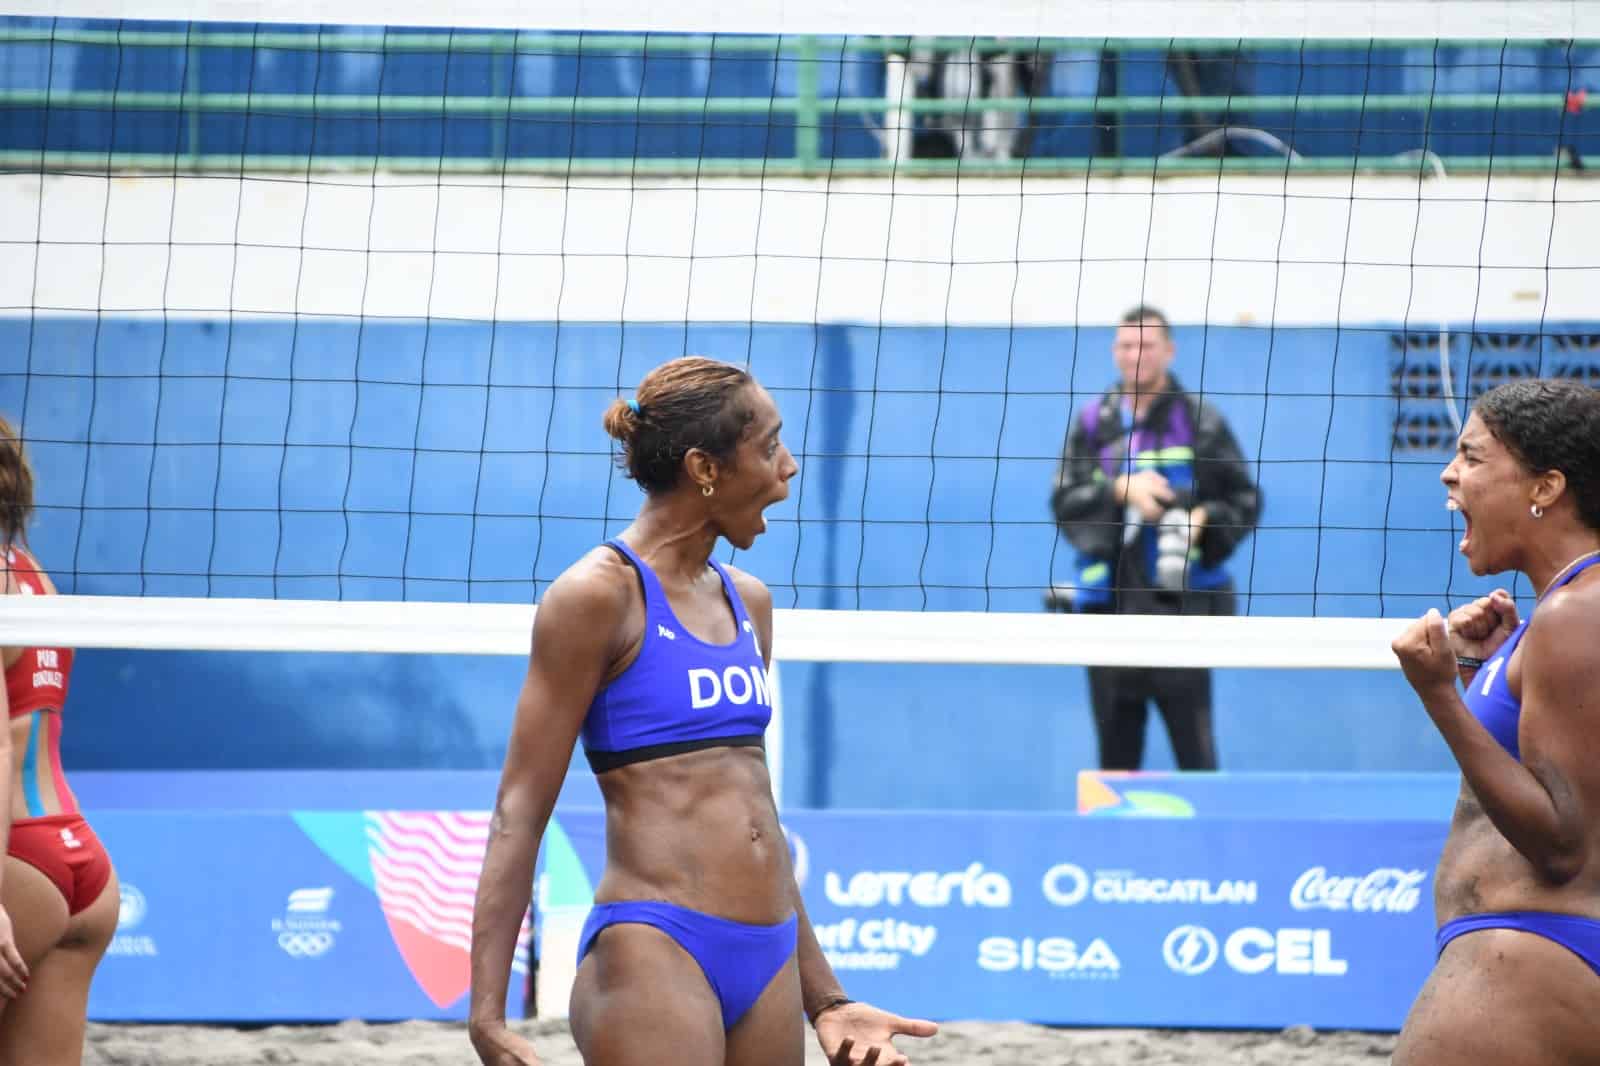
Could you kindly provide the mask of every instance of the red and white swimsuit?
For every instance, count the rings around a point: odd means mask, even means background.
[[[63,772],[60,756],[62,717],[73,660],[72,648],[28,647],[4,673],[14,742],[12,761],[28,816],[12,822],[7,854],[40,870],[55,883],[68,905],[69,913],[75,914],[92,904],[110,880],[112,869],[108,854],[81,814]],[[47,595],[51,592],[37,563],[24,549],[12,547],[5,559],[21,595]],[[27,741],[18,744],[16,722],[28,718]]]

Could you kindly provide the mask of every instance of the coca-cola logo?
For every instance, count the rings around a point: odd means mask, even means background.
[[[1417,907],[1421,896],[1421,886],[1427,875],[1424,870],[1407,870],[1389,867],[1375,869],[1362,876],[1331,876],[1325,867],[1318,866],[1308,869],[1297,878],[1291,890],[1290,903],[1295,910],[1324,909],[1342,911],[1385,913],[1409,913]]]

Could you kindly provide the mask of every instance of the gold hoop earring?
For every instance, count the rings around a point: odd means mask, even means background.
[[[714,487],[711,483],[706,483],[701,485],[702,495],[705,497],[711,497],[714,492]]]
[[[1535,503],[1530,506],[1530,513],[1535,519],[1539,519],[1543,517],[1545,512],[1540,506]]]

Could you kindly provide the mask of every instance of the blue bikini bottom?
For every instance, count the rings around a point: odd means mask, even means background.
[[[577,957],[580,964],[599,933],[608,926],[625,923],[649,925],[667,934],[695,959],[720,1003],[725,1031],[734,1027],[796,950],[798,921],[795,915],[776,925],[750,925],[661,902],[617,902],[597,904],[592,908],[582,931]]]
[[[1600,921],[1577,916],[1547,912],[1519,911],[1468,915],[1454,919],[1439,928],[1436,936],[1437,950],[1440,954],[1451,940],[1465,933],[1487,928],[1505,928],[1531,932],[1561,945],[1576,954],[1600,976]]]

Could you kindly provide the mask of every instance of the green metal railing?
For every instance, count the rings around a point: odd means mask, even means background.
[[[184,49],[187,60],[182,91],[123,91],[0,88],[0,109],[178,113],[188,121],[188,150],[178,157],[162,153],[0,149],[0,167],[19,168],[236,170],[383,169],[452,172],[541,172],[619,174],[914,174],[1187,173],[1224,171],[1322,173],[1364,171],[1426,173],[1428,165],[1417,153],[1395,158],[1283,157],[1035,157],[1015,160],[829,158],[822,153],[822,128],[839,116],[954,115],[964,120],[983,113],[1092,116],[1090,121],[1146,116],[1169,119],[1189,112],[1316,114],[1420,113],[1419,150],[1433,115],[1455,112],[1558,113],[1573,102],[1560,93],[1145,95],[956,99],[821,97],[819,90],[821,66],[920,48],[950,52],[971,50],[973,41],[953,39],[592,35],[533,33],[238,32],[71,29],[51,31],[0,26],[0,46],[25,44]],[[581,52],[584,57],[639,54],[766,55],[797,64],[794,97],[517,96],[502,64],[492,81],[505,91],[478,95],[352,93],[216,92],[200,90],[197,58],[204,49],[295,50],[318,53],[419,53],[506,56]],[[433,157],[207,153],[201,141],[201,116],[230,113],[280,116],[481,118],[602,116],[620,120],[669,117],[698,122],[713,118],[783,119],[795,129],[792,158],[536,158],[508,156],[497,132],[491,155]],[[1092,49],[1117,53],[1182,48],[1218,53],[1217,41],[1007,40],[1002,47],[1012,54]],[[1444,156],[1450,170],[1549,171],[1565,165],[1560,156]],[[1275,41],[1227,41],[1225,51],[1358,49],[1371,54],[1419,42]]]
[[[875,114],[894,107],[915,114],[1003,112],[1120,114],[1239,109],[1301,113],[1478,110],[1559,110],[1566,102],[1561,94],[1365,95],[1358,94],[1218,96],[1043,97],[1037,98],[909,99],[899,103],[883,98],[837,97],[825,103],[802,93],[794,98],[608,96],[544,97],[305,93],[213,93],[29,89],[0,91],[0,106],[119,110],[187,110],[263,114],[372,115],[440,117],[523,115],[793,115]]]
[[[932,38],[897,36],[822,37],[811,36],[579,33],[556,34],[533,31],[392,32],[379,28],[317,32],[261,30],[253,32],[194,29],[187,32],[114,29],[67,28],[47,30],[0,26],[0,44],[17,43],[126,46],[131,47],[239,47],[256,49],[371,52],[454,51],[465,53],[523,53],[587,51],[593,54],[650,52],[659,53],[775,53],[825,41],[829,54],[881,54],[918,48],[949,52],[967,51],[984,38]],[[1478,39],[1301,40],[1189,38],[1039,38],[1007,38],[1002,47],[1011,52],[1049,52],[1091,49],[1116,52],[1187,50],[1212,52],[1249,51],[1379,51],[1422,46],[1482,48],[1493,43]]]

